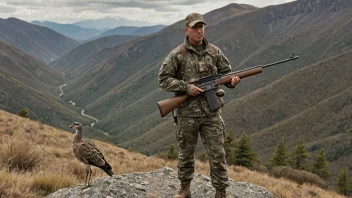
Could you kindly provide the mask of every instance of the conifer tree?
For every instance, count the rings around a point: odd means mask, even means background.
[[[251,146],[250,137],[245,133],[243,133],[236,146],[235,153],[235,164],[238,165],[244,166],[250,168],[252,168],[255,155],[253,151]]]
[[[344,195],[347,196],[351,190],[351,179],[349,179],[348,174],[348,169],[346,168],[342,168],[344,169],[341,169],[336,179],[336,181],[338,189],[339,192]]]
[[[174,144],[171,144],[169,148],[169,150],[167,154],[167,158],[173,160],[177,159],[178,157],[178,153],[176,151]]]
[[[296,147],[294,153],[294,168],[301,170],[307,170],[307,166],[308,160],[310,157],[310,156],[304,145],[304,142],[302,138],[299,143]]]
[[[286,143],[283,137],[280,142],[276,147],[274,151],[274,153],[271,158],[269,164],[270,167],[280,166],[284,166],[288,165],[289,156],[287,152]]]
[[[236,143],[234,139],[232,134],[228,132],[225,138],[224,144],[224,148],[226,155],[226,160],[227,164],[231,165],[235,164],[235,153]]]
[[[329,171],[329,164],[327,160],[326,159],[326,154],[324,150],[325,149],[320,149],[316,157],[316,159],[313,165],[313,173],[317,174],[319,176],[324,179],[326,179],[332,174]]]

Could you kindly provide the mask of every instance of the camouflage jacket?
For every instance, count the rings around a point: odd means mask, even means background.
[[[164,61],[159,71],[158,79],[159,85],[163,90],[177,93],[178,92],[186,93],[188,84],[194,83],[199,78],[220,73],[227,73],[231,71],[231,67],[228,60],[219,48],[209,43],[204,38],[205,49],[201,55],[190,45],[187,36],[185,42],[170,52]],[[203,95],[197,95],[199,96],[191,97],[186,101],[185,101],[178,110],[179,115],[191,117],[195,117],[215,115],[221,112],[221,109],[210,111],[207,101]],[[223,104],[222,98],[218,98],[219,102]]]

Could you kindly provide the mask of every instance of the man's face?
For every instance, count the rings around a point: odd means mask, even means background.
[[[204,32],[205,26],[204,24],[200,22],[201,23],[197,23],[192,27],[188,26],[184,28],[185,32],[189,38],[189,40],[191,43],[192,44],[197,45],[201,44],[204,37]]]

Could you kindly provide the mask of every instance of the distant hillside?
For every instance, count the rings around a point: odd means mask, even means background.
[[[62,24],[46,21],[40,22],[42,21],[33,21],[30,23],[37,25],[49,28],[61,34],[76,40],[79,41],[85,40],[91,38],[91,37],[95,37],[105,31],[107,31],[106,29],[86,28],[82,28],[76,25],[70,24]]]
[[[106,18],[94,19],[90,20],[86,20],[74,23],[72,24],[79,26],[83,28],[94,28],[103,29],[108,28],[110,29],[115,28],[119,26],[128,26],[126,25],[133,26],[147,26],[154,25],[145,21],[140,21],[130,20],[122,17],[118,18],[108,17],[104,17]]]
[[[1,74],[13,77],[19,80],[36,89],[57,95],[59,94],[59,90],[52,90],[53,86],[57,86],[63,83],[64,81],[62,74],[48,66],[43,62],[25,53],[20,50],[1,41],[0,42],[0,68]]]
[[[98,36],[100,37],[114,35],[137,35],[141,36],[154,33],[157,32],[166,27],[165,25],[158,25],[154,26],[139,27],[127,26],[122,26],[109,30],[105,32]]]
[[[119,26],[119,27],[108,30],[99,35],[95,37],[92,37],[86,40],[84,40],[84,42],[88,42],[93,40],[107,36],[118,35],[135,35],[142,36],[150,34],[152,34],[161,30],[167,26],[163,25],[157,25],[155,26],[138,27],[132,26]]]
[[[62,75],[41,61],[31,56],[26,54],[19,50],[0,41],[0,109],[17,114],[22,109],[29,109],[29,117],[34,120],[39,120],[50,125],[63,128],[72,120],[81,120],[86,123],[86,119],[70,109],[58,98],[59,92],[58,86],[64,83]]]
[[[142,27],[128,26],[120,26],[109,30],[105,32],[98,36],[102,37],[104,36],[119,35],[130,35],[135,31],[141,28]]]
[[[89,58],[93,58],[97,53],[107,48],[110,48],[124,43],[134,39],[138,38],[138,36],[126,35],[116,35],[114,36],[108,36],[97,39],[83,44],[79,46],[72,50],[56,61],[52,63],[54,67],[62,71],[66,72],[68,78],[70,78],[78,75],[82,72],[82,68],[79,66],[84,66],[84,64]],[[85,67],[84,70],[88,70]]]
[[[45,61],[46,62],[50,62],[60,57],[75,47],[79,45],[79,42],[67,37],[60,34],[48,28],[31,24],[21,20],[14,18],[10,18],[6,19],[0,19],[0,40],[21,50],[36,57]]]

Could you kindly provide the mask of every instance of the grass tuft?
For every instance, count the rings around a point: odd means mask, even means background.
[[[70,187],[71,186],[75,184],[75,180],[71,177],[67,175],[66,176],[60,175],[62,174],[48,173],[42,173],[40,174],[39,174],[34,177],[34,181],[32,186],[32,190],[44,195],[45,196],[62,188]]]
[[[327,188],[327,183],[317,175],[314,174],[306,171],[301,170],[293,169],[289,167],[281,166],[277,166],[279,167],[274,167],[271,173],[274,177],[279,178],[283,177],[284,178],[288,179],[297,183],[301,185],[304,183],[318,186],[322,188]]]
[[[12,138],[8,138],[8,141],[4,142],[3,143],[0,147],[0,167],[5,167],[11,171],[15,170],[22,171],[31,171],[38,167],[42,160],[41,153],[41,151],[32,143],[24,139],[16,139],[16,141],[15,142]]]

